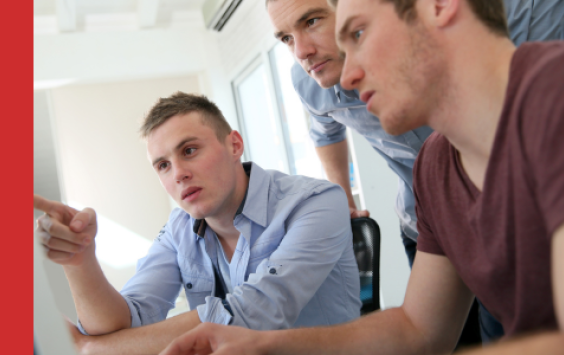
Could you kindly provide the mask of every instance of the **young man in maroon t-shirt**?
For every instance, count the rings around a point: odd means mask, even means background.
[[[476,295],[503,325],[507,337],[523,336],[517,340],[503,342],[478,352],[501,354],[562,354],[564,350],[564,42],[534,43],[515,48],[509,39],[501,0],[339,0],[336,23],[338,41],[346,56],[341,81],[344,89],[358,89],[369,110],[380,118],[382,126],[391,134],[399,134],[427,124],[437,132],[427,140],[419,156],[414,173],[419,235],[418,250],[403,306],[375,313],[341,326],[269,332],[258,332],[204,324],[178,339],[164,354],[354,354],[443,354],[453,350],[472,301]]]

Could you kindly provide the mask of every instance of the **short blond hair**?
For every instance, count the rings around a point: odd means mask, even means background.
[[[174,116],[194,112],[200,113],[202,123],[212,128],[220,142],[224,142],[225,138],[232,130],[229,124],[218,107],[206,97],[202,95],[188,94],[179,91],[169,97],[165,98],[160,98],[156,104],[152,107],[146,116],[140,130],[141,137],[145,138],[155,129]]]

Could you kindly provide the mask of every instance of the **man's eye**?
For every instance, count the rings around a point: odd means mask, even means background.
[[[291,39],[290,36],[283,36],[280,40],[282,41],[280,42],[287,44],[290,40]]]
[[[167,162],[162,162],[160,163],[159,163],[157,167],[159,171],[160,170],[167,169],[165,168],[169,165],[168,164]]]
[[[186,148],[184,151],[186,155],[193,155],[195,153],[196,149],[197,148]]]
[[[354,32],[353,31],[353,36],[355,39],[359,39],[363,32],[363,30],[359,30]]]
[[[309,26],[313,26],[319,19],[320,18],[311,18],[313,19],[309,19],[307,22],[308,27]]]

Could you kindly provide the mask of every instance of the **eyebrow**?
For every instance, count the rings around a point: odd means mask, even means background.
[[[314,9],[310,9],[303,14],[299,19],[295,21],[294,26],[295,27],[297,27],[302,23],[308,19],[311,15],[316,14],[327,14],[330,12],[325,8],[312,8]],[[275,39],[279,39],[284,36],[284,32],[283,31],[279,31],[274,34]]]
[[[174,149],[176,151],[178,150],[187,143],[197,140],[199,139],[196,137],[188,137],[184,139],[179,143],[178,143]],[[164,156],[160,156],[162,157],[155,158],[152,163],[152,166],[154,166],[161,161],[165,159],[165,157]]]
[[[337,38],[337,42],[342,42],[347,35],[351,22],[357,18],[359,16],[352,16],[347,19],[344,24],[339,31]]]

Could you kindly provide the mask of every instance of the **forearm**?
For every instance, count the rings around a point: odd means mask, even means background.
[[[107,280],[98,262],[94,256],[84,261],[83,265],[77,266],[64,266],[64,270],[70,286],[78,316],[83,327],[90,335],[97,335],[110,333],[117,330],[131,327],[131,315],[126,302],[121,295]]]
[[[484,348],[478,348],[461,353],[460,355],[517,355],[524,354],[522,355],[534,354],[553,355],[562,354],[564,347],[564,334],[560,332],[553,332],[551,333],[545,333],[505,342],[501,342]]]
[[[169,343],[182,334],[192,329],[201,323],[197,311],[193,310],[154,324],[136,328],[126,329],[120,330],[113,333],[99,336],[84,336],[79,340],[77,344],[83,355],[109,355],[134,354],[138,355],[147,354],[156,354],[163,350]]]
[[[346,139],[340,142],[316,148],[316,151],[326,173],[328,180],[341,186],[346,193],[349,206],[356,209],[356,206],[352,194],[350,186],[350,181],[348,161],[348,148],[347,141]]]
[[[401,308],[396,308],[371,314],[349,323],[330,327],[299,329],[282,331],[266,332],[262,338],[262,354],[275,355],[297,355],[301,354],[308,355],[344,355],[353,354],[358,355],[379,353],[379,355],[394,354],[427,354],[433,353],[427,344],[422,332],[418,331],[409,320]]]

